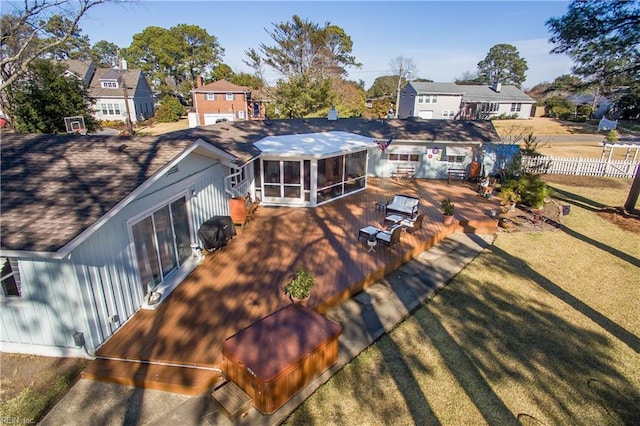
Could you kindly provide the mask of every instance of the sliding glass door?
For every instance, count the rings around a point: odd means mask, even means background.
[[[191,254],[190,243],[190,233],[185,198],[181,198],[162,207],[133,225],[132,230],[137,262],[142,282],[143,289],[145,293],[159,284],[173,271],[182,265]]]

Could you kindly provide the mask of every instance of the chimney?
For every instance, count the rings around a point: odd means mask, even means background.
[[[501,83],[499,82],[495,82],[492,88],[495,92],[500,93],[501,89]]]
[[[196,78],[196,88],[199,88],[203,86],[204,84],[204,80],[203,76],[199,75]]]
[[[334,105],[329,111],[328,114],[328,120],[334,121],[338,120],[338,112]]]

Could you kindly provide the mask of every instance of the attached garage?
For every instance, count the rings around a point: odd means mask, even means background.
[[[204,114],[204,125],[208,125],[215,124],[217,120],[225,119],[229,121],[234,121],[234,114],[224,114],[218,113],[214,114],[210,113],[208,114]]]

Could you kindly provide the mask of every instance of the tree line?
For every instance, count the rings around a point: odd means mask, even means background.
[[[23,122],[38,121],[39,105],[47,102],[34,102],[36,97],[46,98],[46,85],[72,91],[73,85],[57,81],[61,74],[54,60],[75,59],[91,61],[100,67],[117,67],[124,58],[132,68],[140,68],[157,94],[182,94],[188,100],[198,75],[208,82],[224,79],[239,85],[263,90],[270,99],[267,115],[273,118],[322,116],[334,105],[343,117],[371,116],[376,117],[393,116],[400,90],[410,81],[431,81],[416,76],[416,68],[412,58],[396,57],[389,62],[390,75],[378,77],[367,91],[363,81],[352,81],[347,78],[350,69],[362,67],[353,54],[353,41],[343,28],[329,23],[319,24],[295,15],[287,22],[273,23],[271,29],[266,29],[269,40],[245,51],[245,63],[253,73],[235,73],[223,60],[225,51],[216,37],[197,25],[180,24],[170,28],[151,26],[134,35],[129,46],[122,48],[104,39],[92,45],[79,26],[80,19],[90,9],[105,3],[119,3],[121,0],[84,0],[80,2],[41,0],[37,2],[25,1],[23,9],[16,7],[2,15],[1,104],[3,112]],[[603,96],[615,96],[617,108],[630,116],[638,114],[638,32],[638,1],[589,0],[571,2],[566,16],[550,19],[547,23],[554,46],[553,53],[567,54],[575,61],[572,91],[594,91]],[[495,82],[521,87],[526,78],[527,62],[513,45],[499,44],[492,47],[474,71],[467,71],[455,81],[461,84],[489,84]],[[92,104],[86,93],[68,95],[69,100],[59,103],[74,111],[60,111],[54,114],[59,121],[66,115],[86,115]],[[267,84],[264,77],[267,67],[279,75],[275,85]],[[374,99],[373,108],[365,109],[365,99]]]

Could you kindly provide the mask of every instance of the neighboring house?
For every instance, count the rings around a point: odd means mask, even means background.
[[[577,94],[568,96],[567,99],[577,106],[584,105],[592,106],[593,110],[590,117],[599,119],[604,117],[611,107],[611,104],[607,98],[600,96],[596,97],[595,95],[591,94]]]
[[[126,138],[105,136],[4,134],[1,146],[2,213],[0,251],[2,263],[0,305],[0,349],[5,351],[82,357],[82,340],[91,353],[139,309],[150,308],[145,298],[153,288],[165,298],[199,263],[192,248],[200,244],[197,235],[198,227],[214,215],[230,215],[230,198],[249,194],[264,205],[313,207],[366,189],[368,176],[389,176],[398,165],[414,165],[417,177],[446,179],[448,167],[462,168],[480,157],[483,145],[496,143],[500,140],[491,122],[485,121],[321,119],[225,122],[217,125],[184,130],[153,137]]]
[[[81,60],[71,59],[66,60],[58,62],[67,68],[65,75],[74,77],[82,81],[83,87],[88,88],[94,75],[96,70],[96,66],[91,62],[86,62]]]
[[[202,77],[198,77],[196,88],[192,90],[193,104],[197,118],[196,125],[207,125],[214,124],[221,121],[231,121],[264,119],[265,115],[264,102],[265,104],[265,95],[261,92],[252,91],[250,87],[239,86],[224,80],[215,81],[215,82],[203,85]]]
[[[511,85],[503,85],[499,83],[492,85],[459,85],[455,83],[410,82],[402,89],[398,108],[399,118],[417,117],[424,119],[460,119],[465,120],[488,119],[503,115],[525,119],[529,119],[535,101],[515,86]]]
[[[130,116],[132,122],[142,121],[155,115],[155,110],[153,92],[141,70],[137,69],[122,70],[118,69],[97,68],[89,88],[89,94],[96,99],[95,107],[96,111],[95,117],[99,120],[119,120],[126,121],[127,105]]]
[[[67,60],[62,62],[67,68],[69,74],[74,76],[80,80],[88,90],[88,94],[95,99],[94,110],[94,116],[97,120],[126,121],[128,104],[130,117],[132,122],[142,121],[155,115],[154,99],[152,91],[142,71],[138,69],[125,70],[105,68],[96,68],[93,63],[76,60]]]

